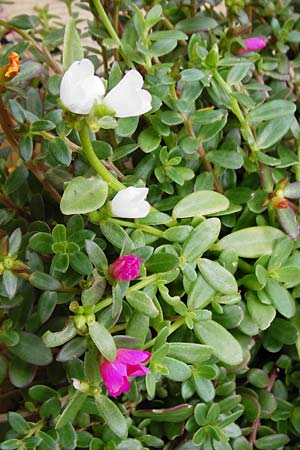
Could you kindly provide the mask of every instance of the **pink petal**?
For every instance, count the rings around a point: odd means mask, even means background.
[[[127,369],[128,375],[129,376],[135,376],[133,377],[143,376],[150,373],[150,369],[142,365],[128,365]]]
[[[109,391],[108,389],[109,394],[113,397],[117,397],[118,396],[124,392],[128,392],[129,391],[131,386],[129,381],[128,378],[124,377],[123,376],[123,381],[121,385],[120,385],[118,390],[114,391]]]
[[[127,379],[127,369],[125,365],[117,361],[115,361],[112,363],[104,359],[100,366],[100,372],[104,383],[110,395],[115,396],[117,392],[122,391],[124,384]]]
[[[151,353],[150,353],[146,351],[139,350],[125,349],[118,349],[117,354],[117,360],[122,362],[123,363],[131,365],[134,365],[148,361],[151,357]]]
[[[254,51],[258,51],[264,48],[267,44],[267,43],[265,39],[260,37],[251,37],[249,38],[245,38],[244,41],[246,48],[240,48],[238,52],[238,54],[243,54]]]

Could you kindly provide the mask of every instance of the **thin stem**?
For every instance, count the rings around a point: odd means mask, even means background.
[[[130,222],[113,218],[108,218],[107,220],[112,223],[115,223],[121,226],[123,226],[129,228],[134,228],[139,229],[147,233],[163,238],[164,236],[164,232],[155,228],[151,226],[141,224],[134,222]]]
[[[231,108],[233,113],[235,114],[239,121],[241,126],[241,131],[243,136],[248,143],[249,146],[254,155],[258,150],[258,148],[250,125],[247,119],[244,115],[239,105],[237,100],[233,97],[231,88],[222,77],[216,69],[213,70],[213,75],[215,79],[218,83],[224,90],[229,97],[231,104]]]
[[[100,176],[108,183],[110,187],[116,191],[120,191],[126,187],[119,181],[107,170],[103,164],[98,158],[95,153],[92,145],[87,124],[84,123],[81,128],[79,132],[82,147],[91,165]]]
[[[205,151],[201,142],[199,142],[198,145],[198,153],[202,161],[206,171],[210,172],[213,176],[214,180],[214,186],[216,190],[220,193],[224,193],[223,188],[214,172],[213,168],[210,162],[210,161],[207,160]],[[190,121],[185,113],[181,113],[182,116],[184,121],[184,124],[186,131],[191,137],[196,139],[196,136],[194,130]]]
[[[155,274],[147,277],[146,277],[139,282],[132,286],[128,289],[128,292],[142,289],[147,286],[153,283],[154,282],[156,282],[159,277],[159,275]],[[108,306],[112,304],[112,297],[110,296],[105,299],[100,301],[96,306],[95,304],[95,310],[94,308],[95,313],[100,311],[104,309]]]
[[[169,336],[182,326],[185,322],[185,318],[183,317],[181,317],[172,324],[169,330],[168,336]],[[156,338],[156,337],[149,341],[144,345],[143,349],[146,349],[151,347],[154,345]]]
[[[101,19],[103,24],[110,35],[111,37],[119,47],[119,51],[127,65],[132,68],[134,67],[133,63],[130,61],[128,61],[126,54],[123,48],[123,45],[120,39],[109,18],[107,15],[105,10],[100,0],[92,0],[93,3]]]

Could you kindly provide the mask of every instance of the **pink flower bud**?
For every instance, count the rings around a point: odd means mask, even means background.
[[[245,38],[244,41],[246,48],[241,48],[238,50],[238,54],[243,54],[255,51],[258,51],[262,49],[267,45],[267,41],[264,38],[260,37],[251,37],[249,38]]]
[[[139,276],[142,259],[137,257],[135,254],[121,256],[117,259],[111,264],[110,268],[110,272],[113,278],[114,278],[118,281],[129,281],[134,279]]]

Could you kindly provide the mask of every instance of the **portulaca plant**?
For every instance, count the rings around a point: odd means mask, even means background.
[[[64,0],[68,17],[64,25],[45,8],[37,8],[35,15],[22,14],[8,21],[0,20],[2,44],[0,51],[0,124],[1,130],[0,199],[0,449],[49,450],[228,450],[281,449],[294,450],[299,447],[300,429],[299,381],[300,328],[299,317],[300,280],[299,225],[300,176],[299,71],[300,16],[298,3],[287,0],[165,1],[84,1],[79,6],[90,11],[90,20],[83,19],[73,0]]]

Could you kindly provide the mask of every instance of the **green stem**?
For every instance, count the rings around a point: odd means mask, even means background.
[[[185,322],[185,318],[183,317],[181,317],[172,324],[169,330],[168,336],[169,336],[182,326]],[[156,338],[156,337],[149,341],[144,345],[143,349],[146,349],[152,347],[155,342]]]
[[[127,60],[126,52],[124,51],[122,43],[108,16],[107,15],[105,10],[100,0],[92,0],[93,3],[101,19],[103,24],[113,40],[114,40],[117,45],[118,45],[120,53],[122,56],[124,60],[129,67],[134,68],[134,66],[132,62]]]
[[[128,291],[140,290],[149,285],[155,282],[159,279],[160,275],[158,274],[154,274],[147,277],[146,277],[139,282],[129,288]],[[104,309],[111,304],[113,300],[112,297],[107,297],[106,299],[102,300],[96,305],[94,311],[95,313],[100,311]]]
[[[84,123],[81,128],[79,132],[82,147],[91,165],[95,170],[109,185],[113,189],[118,192],[126,187],[120,182],[107,170],[103,164],[98,158],[94,152],[89,133],[88,125]]]
[[[231,104],[232,111],[236,116],[241,124],[242,132],[243,136],[247,141],[251,150],[254,153],[258,151],[257,145],[250,125],[247,119],[244,115],[239,105],[237,100],[233,97],[231,88],[222,77],[216,69],[214,69],[213,72],[214,77],[218,83],[224,90],[229,97]]]
[[[151,226],[141,224],[134,222],[130,222],[113,218],[106,219],[110,222],[118,224],[118,225],[123,226],[129,228],[134,228],[139,229],[147,233],[163,238],[164,236],[164,232],[155,228]]]

